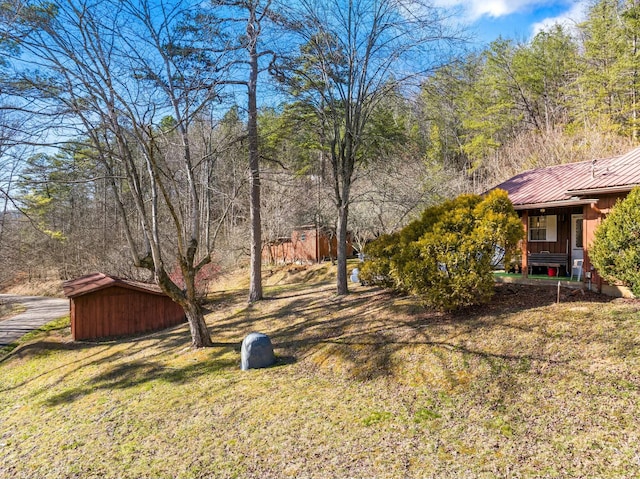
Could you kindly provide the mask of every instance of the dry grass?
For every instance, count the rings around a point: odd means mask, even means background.
[[[60,297],[64,297],[62,285],[62,280],[56,279],[36,279],[28,280],[25,278],[17,278],[13,283],[3,285],[0,289],[2,293],[16,295],[37,296]]]
[[[8,301],[9,300],[0,299],[0,321],[2,321],[10,318],[25,311],[24,306]]]
[[[16,349],[0,366],[0,477],[31,478],[135,478],[258,477],[263,478],[390,477],[636,477],[640,472],[638,417],[640,413],[640,305],[636,302],[577,295],[556,306],[555,290],[501,286],[492,305],[451,315],[425,310],[412,299],[357,285],[350,297],[335,297],[326,269],[275,271],[266,279],[268,299],[251,307],[246,304],[246,290],[231,290],[232,280],[213,294],[208,317],[215,348],[191,351],[186,326],[131,340],[102,343],[71,343],[67,331],[54,328]],[[239,342],[251,331],[266,332],[274,342],[279,363],[273,368],[243,372],[239,370]]]

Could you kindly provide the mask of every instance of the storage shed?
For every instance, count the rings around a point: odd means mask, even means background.
[[[71,332],[74,340],[87,340],[127,336],[164,329],[184,322],[186,318],[183,308],[163,293],[158,286],[124,279],[100,273],[94,273],[63,283],[64,294],[70,298]]]
[[[330,228],[317,228],[313,226],[303,226],[293,230],[291,236],[266,243],[262,250],[262,258],[265,263],[272,264],[307,263],[318,263],[327,259],[335,259],[337,255],[337,239],[335,230]],[[347,238],[347,257],[353,256],[353,249],[350,232]]]

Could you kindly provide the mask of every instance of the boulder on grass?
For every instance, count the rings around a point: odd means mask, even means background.
[[[275,357],[272,344],[270,339],[267,335],[260,333],[251,333],[245,337],[242,343],[241,350],[241,370],[245,370],[263,368],[273,365],[275,362]]]

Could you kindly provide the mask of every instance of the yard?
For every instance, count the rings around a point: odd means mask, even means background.
[[[262,478],[585,477],[630,477],[640,475],[640,302],[579,293],[568,294],[556,305],[556,287],[500,285],[492,304],[450,315],[426,310],[415,299],[357,285],[347,298],[335,297],[332,279],[326,268],[271,271],[266,290],[269,299],[248,308],[245,289],[226,289],[213,295],[208,319],[215,347],[197,351],[189,349],[189,333],[185,325],[134,340],[73,344],[64,322],[30,339],[0,364],[0,478],[143,478],[258,477]],[[274,368],[240,372],[239,343],[251,330],[270,334],[279,360]]]

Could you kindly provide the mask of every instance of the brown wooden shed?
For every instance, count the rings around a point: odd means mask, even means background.
[[[164,329],[184,322],[186,318],[183,308],[163,293],[158,286],[124,279],[100,273],[94,273],[63,283],[64,294],[70,298],[71,332],[74,340],[88,340],[126,336]]]
[[[334,229],[324,227],[319,229],[314,226],[303,226],[293,230],[291,236],[266,243],[262,250],[262,258],[265,263],[272,264],[305,263],[318,263],[324,260],[337,258],[337,237]],[[350,233],[348,233],[347,242],[347,256],[353,256],[353,247]]]

